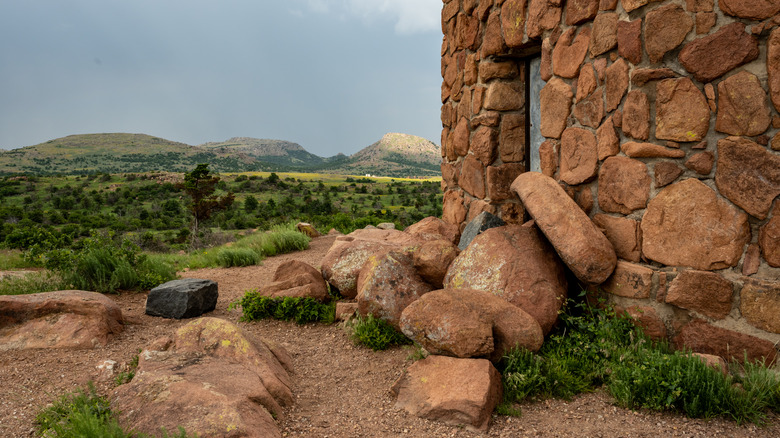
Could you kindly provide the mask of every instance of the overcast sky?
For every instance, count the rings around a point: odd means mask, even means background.
[[[440,0],[0,0],[0,148],[11,149],[36,144],[65,135],[106,132],[143,133],[193,145],[240,136],[290,140],[319,155],[351,154],[381,138],[387,132],[404,132],[440,143],[440,49],[441,45]]]

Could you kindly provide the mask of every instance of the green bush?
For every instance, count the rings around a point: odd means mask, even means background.
[[[252,321],[269,318],[284,320],[293,320],[300,324],[311,322],[323,322],[329,324],[335,320],[335,302],[324,304],[312,298],[306,297],[292,297],[274,298],[260,295],[257,291],[248,291],[242,298],[230,304],[229,311],[238,306],[242,308],[242,314],[241,321]]]
[[[240,267],[257,265],[261,262],[262,258],[257,252],[249,248],[232,247],[220,249],[217,254],[217,259],[220,266],[225,268],[234,267]]]
[[[413,342],[385,321],[374,317],[370,314],[365,318],[359,316],[347,326],[352,330],[352,338],[354,342],[364,345],[375,351],[383,350],[395,345],[403,345],[410,344]]]

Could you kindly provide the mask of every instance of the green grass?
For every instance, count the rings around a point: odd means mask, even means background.
[[[0,295],[19,295],[63,290],[71,288],[70,284],[62,280],[62,278],[56,274],[46,271],[40,271],[18,276],[12,276],[4,277],[0,282]]]
[[[334,323],[335,317],[335,302],[324,304],[312,298],[307,297],[303,298],[284,297],[274,298],[260,295],[257,291],[247,291],[243,297],[229,305],[229,311],[236,307],[241,307],[242,311],[241,321],[252,321],[269,318],[284,320],[293,320],[300,324],[312,322],[322,322],[328,324]]]
[[[561,326],[549,337],[537,355],[521,348],[510,350],[499,364],[503,377],[505,409],[509,410],[512,404],[526,400],[551,397],[568,399],[577,394],[605,387],[614,398],[617,405],[632,409],[644,408],[659,411],[679,412],[693,418],[726,417],[739,423],[748,422],[764,424],[768,411],[780,412],[780,376],[760,363],[733,364],[732,368],[743,368],[744,376],[728,376],[707,366],[698,358],[685,351],[672,351],[667,345],[652,342],[627,318],[617,317],[612,311],[595,309],[582,305],[575,305],[570,301],[566,310],[561,316]]]
[[[33,263],[24,259],[22,251],[16,250],[0,250],[0,271],[12,270],[27,269],[37,266]]]
[[[249,248],[262,255],[268,257],[286,253],[308,249],[311,239],[307,236],[297,230],[294,223],[273,226],[269,231],[254,233],[237,241],[234,245],[235,248]]]
[[[351,337],[356,344],[363,345],[375,351],[384,350],[392,346],[399,345],[407,345],[413,342],[385,321],[374,317],[370,314],[364,318],[360,316],[349,322],[347,326],[351,331]]]
[[[89,382],[86,390],[80,389],[72,393],[64,395],[49,407],[41,411],[36,417],[37,435],[42,437],[53,438],[149,438],[146,434],[142,434],[131,431],[125,431],[118,423],[111,410],[109,401],[104,397],[98,395],[93,384]],[[180,427],[176,433],[170,434],[162,428],[160,437],[167,438],[196,438],[198,435],[188,435],[184,429]]]

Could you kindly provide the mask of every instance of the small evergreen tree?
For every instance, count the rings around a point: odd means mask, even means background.
[[[233,202],[235,198],[234,194],[230,192],[220,197],[214,194],[217,185],[220,180],[218,176],[211,174],[208,168],[209,164],[198,164],[193,172],[185,173],[183,188],[192,201],[188,205],[189,210],[193,215],[194,218],[192,235],[193,243],[198,231],[199,224],[210,217],[214,212],[228,208]]]

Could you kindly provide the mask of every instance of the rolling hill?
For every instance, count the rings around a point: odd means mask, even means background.
[[[220,142],[214,142],[193,146],[143,134],[105,133],[76,135],[55,139],[36,145],[0,152],[0,175],[31,174],[135,173],[155,171],[185,172],[191,170],[199,163],[210,163],[212,169],[218,172],[273,171],[294,171],[401,177],[439,176],[441,158],[438,146],[422,138],[404,134],[388,133],[379,141],[348,157],[342,154],[326,158],[320,157],[307,151],[300,145],[289,141],[236,137]]]

